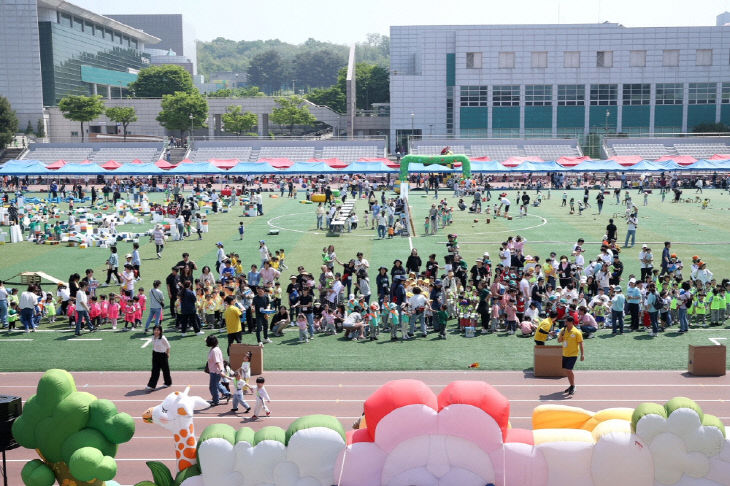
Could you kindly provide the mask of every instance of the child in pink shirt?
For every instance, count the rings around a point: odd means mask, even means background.
[[[138,298],[135,296],[132,300],[128,300],[124,310],[124,315],[125,325],[124,329],[127,330],[129,325],[133,329],[137,326],[135,325],[138,308]]]
[[[116,302],[116,298],[114,294],[110,294],[109,296],[108,313],[108,317],[112,325],[112,329],[115,330],[117,329],[117,322],[120,314],[121,308],[120,304]]]
[[[138,309],[137,314],[136,325],[141,325],[141,320],[143,315],[146,310],[146,297],[144,293],[144,287],[139,287],[138,291],[138,295],[136,296],[138,300]]]
[[[505,318],[509,335],[515,334],[517,327],[516,302],[514,298],[513,298],[506,302],[505,309]]]
[[[497,299],[493,299],[493,303],[491,307],[490,319],[491,321],[491,331],[496,333],[499,327],[500,319],[500,307]]]
[[[126,290],[124,290],[119,294],[120,315],[124,315],[126,312],[126,308],[129,302],[129,298]]]
[[[101,312],[100,317],[101,323],[105,324],[109,322],[108,315],[108,303],[106,295],[101,295],[99,296],[100,302],[100,306]]]
[[[77,320],[76,312],[76,308],[74,298],[72,298],[74,297],[70,298],[68,303],[66,312],[69,319],[69,325],[71,326],[75,326],[76,318]]]
[[[91,297],[91,302],[89,306],[90,310],[89,311],[89,316],[92,323],[92,326],[96,328],[100,325],[101,307],[96,296]]]

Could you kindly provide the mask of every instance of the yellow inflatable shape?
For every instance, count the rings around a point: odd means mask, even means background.
[[[592,433],[581,429],[542,429],[533,431],[534,445],[537,445],[545,443],[564,442],[581,442],[594,443],[594,439]]]
[[[326,198],[325,194],[319,193],[315,193],[311,195],[310,200],[313,202],[322,203],[326,202]]]
[[[584,425],[594,416],[594,413],[581,408],[561,405],[540,405],[534,409],[532,416],[533,430],[544,429],[582,429]]]
[[[594,441],[597,442],[604,435],[612,433],[622,433],[631,434],[631,421],[629,421],[618,419],[610,419],[600,423],[593,429],[592,434]]]
[[[585,423],[581,428],[585,430],[592,431],[599,424],[605,421],[615,419],[628,421],[630,423],[632,419],[633,409],[629,408],[608,408],[595,413],[592,418]]]
[[[299,202],[302,204],[312,204],[312,201],[306,200],[300,200]]]

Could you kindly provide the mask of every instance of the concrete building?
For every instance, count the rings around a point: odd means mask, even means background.
[[[86,95],[97,93],[110,97],[122,95],[125,87],[136,78],[136,72],[150,61],[142,54],[146,45],[158,42],[157,38],[116,21],[61,0],[2,0],[0,4],[0,95],[7,97],[18,116],[21,129],[29,122],[34,126],[45,117],[43,107],[56,105],[66,95]]]
[[[717,18],[718,26],[696,27],[630,28],[614,23],[569,25],[391,26],[391,105],[390,138],[391,150],[406,146],[408,136],[503,137],[584,137],[590,133],[658,134],[688,132],[702,122],[730,122],[730,27],[724,26],[730,16],[723,14]]]
[[[163,50],[168,52],[161,54],[156,51],[150,51],[152,64],[173,64],[182,66],[194,76],[197,72],[197,56],[195,34],[192,26],[184,21],[182,14],[108,14],[107,17],[111,18],[159,38],[160,42],[155,45],[155,50]]]

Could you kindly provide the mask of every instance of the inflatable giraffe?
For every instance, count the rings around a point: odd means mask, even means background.
[[[175,448],[178,470],[182,471],[197,463],[197,442],[194,429],[193,420],[194,411],[210,407],[209,403],[200,397],[188,395],[190,387],[187,387],[184,392],[177,391],[169,394],[162,403],[147,410],[142,417],[146,423],[156,423],[174,434]]]

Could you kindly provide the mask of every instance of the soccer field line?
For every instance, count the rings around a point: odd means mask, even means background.
[[[663,388],[667,387],[708,388],[722,388],[726,387],[730,388],[730,384],[715,383],[693,384],[688,383],[684,384],[582,384],[581,388],[601,388],[656,387]],[[380,388],[382,384],[273,384],[267,384],[267,388]],[[505,384],[489,384],[495,388],[536,388],[541,387],[550,388],[554,387],[557,380],[545,383]],[[121,384],[117,385],[101,384],[90,384],[78,385],[78,388],[110,388],[139,389],[140,385],[138,382],[133,384]],[[0,385],[0,388],[31,388],[35,389],[37,385]],[[186,386],[208,389],[209,384],[191,384]],[[449,383],[442,384],[427,384],[427,386],[434,388],[447,387]],[[149,372],[143,371],[133,371],[128,373],[143,373],[146,377]],[[127,401],[146,401],[144,400],[130,400]],[[601,371],[599,370],[585,370],[588,371]]]
[[[708,246],[727,245],[727,242],[693,242],[671,241],[672,245],[689,245]],[[566,241],[542,240],[529,240],[528,243],[533,244],[575,244],[576,240]],[[471,245],[478,244],[492,244],[499,245],[503,242],[502,240],[496,241],[463,241],[459,240],[459,244]],[[663,245],[665,241],[642,241],[642,243],[657,245]],[[592,244],[601,245],[602,241],[585,241],[584,244]],[[444,244],[449,243],[446,241],[439,241],[438,244]],[[474,235],[479,233],[470,233]]]

